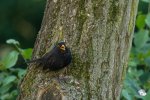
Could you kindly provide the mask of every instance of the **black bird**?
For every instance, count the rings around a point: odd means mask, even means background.
[[[48,69],[53,71],[58,70],[59,70],[65,67],[71,63],[72,57],[70,49],[66,47],[65,42],[59,42],[58,44],[54,46],[52,50],[44,55],[43,57],[33,60],[27,62],[27,63],[31,63],[35,62],[38,63],[43,66],[43,69]]]

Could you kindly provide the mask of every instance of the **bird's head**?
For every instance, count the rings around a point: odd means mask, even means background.
[[[63,41],[58,43],[58,47],[61,51],[65,51],[66,49],[65,41],[64,43]]]

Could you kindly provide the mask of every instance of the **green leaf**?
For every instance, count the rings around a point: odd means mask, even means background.
[[[138,77],[142,75],[143,74],[143,70],[136,70],[138,69],[131,67],[133,68],[129,67],[128,72],[127,76],[128,75],[130,75],[126,78],[129,78],[129,76],[132,77]]]
[[[22,56],[26,59],[30,59],[32,54],[32,49],[30,48],[28,49],[22,49],[21,52]]]
[[[137,49],[139,49],[143,47],[145,45],[149,38],[148,33],[150,32],[147,30],[140,30],[139,32],[135,34],[134,43]]]
[[[150,13],[148,13],[145,20],[146,24],[150,27]]]
[[[2,94],[7,93],[12,86],[14,84],[7,84],[9,85],[1,86],[0,89],[0,94]]]
[[[137,16],[136,25],[139,29],[140,29],[144,28],[145,24],[145,20],[146,16],[143,14],[141,14]]]
[[[18,92],[17,90],[13,90],[11,93],[12,96],[17,96]]]
[[[3,81],[3,86],[5,86],[12,82],[16,79],[16,76],[10,75],[12,76],[7,76]]]
[[[131,66],[136,67],[137,66],[137,62],[133,61],[129,61],[128,64],[128,66]]]
[[[10,75],[6,72],[0,72],[0,82],[1,84],[3,80],[6,76]]]
[[[26,71],[25,69],[19,69],[18,72],[19,79],[20,78],[24,77],[22,76],[25,75]]]
[[[8,93],[4,94],[0,97],[0,100],[9,100],[9,98],[10,94]]]
[[[125,100],[132,100],[132,98],[129,94],[127,90],[123,89],[122,92],[123,97],[127,99]]]
[[[3,59],[2,59],[1,63],[4,67],[5,65],[5,69],[13,67],[16,63],[18,59],[18,54],[20,54],[16,51],[13,51],[9,53],[8,56],[7,56]]]
[[[2,70],[6,69],[5,65],[1,62],[3,61],[0,61],[0,70]]]
[[[143,100],[150,100],[150,89],[149,89],[146,96],[143,97]]]
[[[9,39],[5,42],[8,44],[20,45],[19,44],[19,42],[13,39]]]

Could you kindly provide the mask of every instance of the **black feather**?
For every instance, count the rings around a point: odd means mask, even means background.
[[[43,57],[29,61],[26,63],[31,63],[35,62],[38,63],[43,66],[43,69],[47,69],[55,71],[53,70],[59,70],[65,67],[71,63],[72,57],[70,49],[66,47],[65,43],[64,42],[60,42],[55,46],[54,47],[50,52],[46,53]],[[65,50],[63,50],[60,48],[63,44],[65,48]]]

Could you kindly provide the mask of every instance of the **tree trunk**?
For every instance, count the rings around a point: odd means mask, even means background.
[[[34,63],[29,65],[27,73],[21,83],[20,88],[20,95],[18,96],[18,100],[119,100],[123,81],[125,74],[130,50],[133,36],[133,32],[137,10],[138,0],[47,0],[47,3],[42,24],[41,28],[38,35],[35,45],[33,53],[33,58],[38,58],[42,56],[46,51],[48,51],[52,44],[58,40],[58,33],[62,32],[65,40],[67,44],[70,48],[72,52],[73,58],[71,65],[67,67],[67,71],[64,69],[60,71],[54,71],[56,72],[48,71],[44,71]]]

